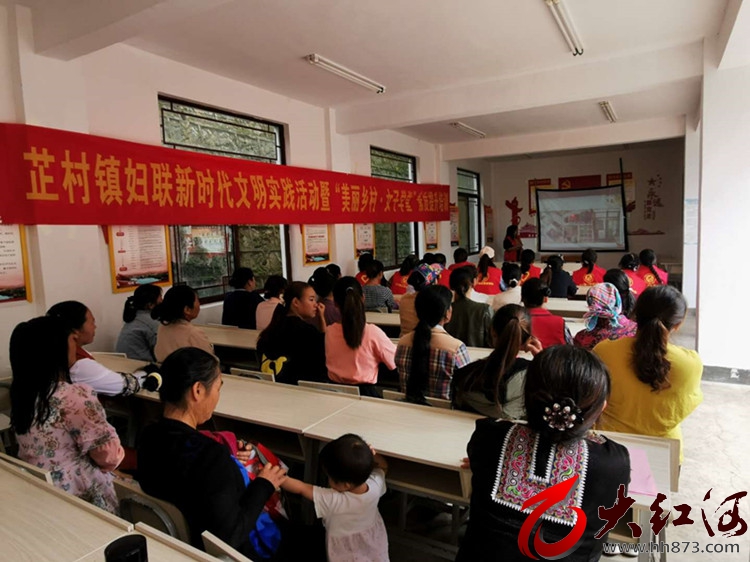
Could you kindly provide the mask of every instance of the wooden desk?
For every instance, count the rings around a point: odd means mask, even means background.
[[[217,559],[193,547],[159,531],[143,523],[137,523],[134,532],[145,536],[147,541],[147,548],[149,559],[160,562],[217,562]],[[78,561],[76,562],[103,562],[106,545]]]
[[[468,504],[470,481],[469,471],[460,469],[461,460],[466,456],[466,447],[474,430],[475,420],[483,416],[466,413],[369,398],[363,398],[305,430],[304,436],[323,442],[328,442],[347,432],[358,434],[382,454],[388,457],[390,466],[388,477],[389,484],[413,491],[421,491],[423,495],[446,501]]]
[[[389,313],[373,312],[368,311],[366,314],[366,318],[367,322],[383,327],[400,327],[400,316],[398,312]]]
[[[588,311],[588,307],[585,301],[575,300],[571,300],[560,298],[549,298],[547,303],[544,304],[544,308],[555,314],[565,317],[580,318]]]
[[[132,373],[148,364],[147,362],[109,354],[92,353],[92,355],[97,362],[114,371],[122,373]]]
[[[0,547],[2,560],[37,562],[76,561],[105,546],[115,539],[133,530],[133,525],[3,463],[0,467],[0,522]]]
[[[261,331],[245,329],[227,326],[219,326],[195,325],[205,333],[211,343],[216,346],[229,347],[248,350],[256,350],[257,341]]]

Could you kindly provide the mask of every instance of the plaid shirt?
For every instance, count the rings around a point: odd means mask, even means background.
[[[430,343],[430,352],[428,372],[429,379],[426,396],[450,400],[450,389],[452,377],[455,370],[471,363],[466,346],[459,340],[447,334],[442,326],[437,326],[432,329],[432,337]],[[407,379],[411,371],[412,359],[412,347],[414,334],[410,333],[400,339],[396,351],[395,360],[399,374],[401,390],[405,392]]]
[[[365,306],[366,310],[375,310],[387,307],[388,311],[399,308],[390,289],[379,285],[365,285],[363,288],[363,292],[365,299]]]

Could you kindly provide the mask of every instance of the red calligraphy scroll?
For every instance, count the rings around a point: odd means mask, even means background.
[[[94,224],[98,225],[211,224],[311,224],[436,221],[449,219],[449,187],[445,185],[414,184],[320,170],[261,163],[189,152],[95,136],[17,124],[0,124],[0,222],[11,224]]]

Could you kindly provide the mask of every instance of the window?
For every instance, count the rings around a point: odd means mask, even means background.
[[[262,286],[269,275],[282,274],[288,269],[288,238],[286,230],[282,225],[252,225],[212,226],[190,225],[171,228],[173,271],[175,282],[185,283],[196,289],[203,302],[219,300],[225,291],[223,278],[231,274],[235,267],[251,267],[255,274],[258,286]],[[173,148],[276,164],[284,164],[284,146],[283,129],[281,125],[160,96],[159,103],[163,144]]]
[[[386,268],[398,267],[406,256],[416,252],[416,227],[414,222],[407,223],[375,223],[375,257],[382,262]],[[416,183],[416,158],[371,147],[371,176],[379,178]]]
[[[477,173],[461,169],[457,169],[457,184],[459,215],[459,245],[464,248],[470,253],[479,253],[481,241],[480,216],[480,177]]]

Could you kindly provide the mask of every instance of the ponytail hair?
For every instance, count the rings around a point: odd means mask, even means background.
[[[129,323],[135,320],[137,311],[142,310],[149,310],[150,305],[152,310],[157,306],[158,301],[162,294],[162,289],[158,286],[151,284],[146,284],[138,287],[131,296],[126,299],[123,311],[123,321]]]
[[[596,251],[590,248],[582,252],[582,265],[588,268],[587,274],[591,274],[597,261],[598,257]]]
[[[662,285],[663,281],[658,273],[654,267],[656,262],[656,256],[655,252],[651,249],[645,249],[640,252],[639,256],[639,260],[640,264],[644,266],[649,268],[653,275],[658,285]]]
[[[454,269],[450,274],[449,283],[450,289],[454,291],[456,296],[456,300],[463,300],[467,298],[467,294],[472,285],[473,280],[476,278],[476,269],[472,266],[464,266]]]
[[[489,268],[494,267],[493,259],[487,254],[483,254],[479,260],[477,268],[479,273],[483,278],[487,278]]]
[[[639,264],[639,257],[632,253],[624,254],[619,263],[619,267],[622,269],[626,269],[634,271],[638,268]]]
[[[439,324],[446,316],[451,306],[451,291],[441,285],[431,285],[419,291],[415,300],[415,308],[419,321],[414,331],[411,358],[411,369],[408,375],[406,386],[406,397],[408,401],[422,404],[426,403],[425,394],[428,388],[431,332],[432,328]]]
[[[484,367],[481,371],[477,369],[458,386],[457,391],[462,392],[492,388],[494,400],[498,406],[502,406],[506,401],[506,396],[508,379],[507,374],[516,360],[523,344],[529,339],[531,331],[531,318],[526,308],[515,304],[509,304],[500,308],[493,317],[492,328],[495,338],[494,349],[488,357]]]
[[[639,380],[651,386],[653,392],[671,387],[669,375],[671,364],[666,357],[670,332],[684,320],[687,308],[685,297],[675,288],[667,285],[660,285],[646,289],[639,297],[636,303],[634,312],[637,325],[637,330],[633,347],[632,364]]]
[[[366,323],[366,316],[362,289],[360,284],[354,277],[346,276],[337,281],[333,289],[334,302],[338,307],[341,312],[343,337],[348,347],[352,349],[356,349],[360,347],[364,334]]]
[[[622,269],[614,268],[606,271],[605,275],[603,277],[603,282],[610,283],[616,287],[620,295],[622,304],[622,314],[627,317],[629,317],[633,310],[635,305],[635,299],[630,289],[629,277],[626,275]]]
[[[521,253],[520,259],[521,265],[521,271],[522,275],[526,273],[530,270],[530,266],[532,265],[536,258],[535,252],[530,249],[524,249]]]
[[[512,262],[504,262],[502,268],[502,278],[504,283],[506,287],[510,288],[514,288],[519,285],[521,276],[521,270],[520,266]]]

